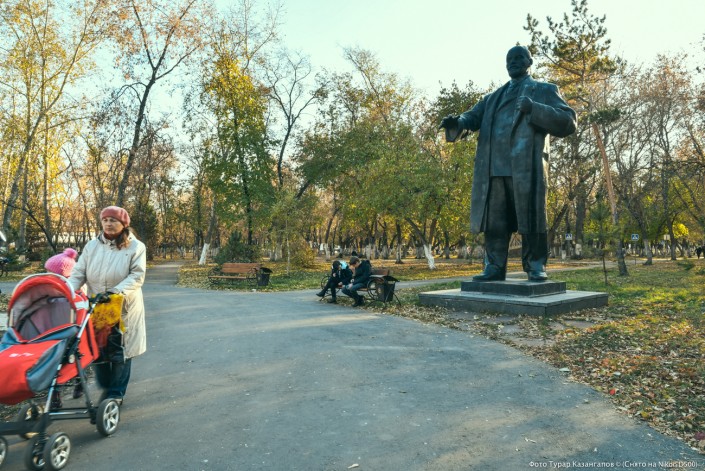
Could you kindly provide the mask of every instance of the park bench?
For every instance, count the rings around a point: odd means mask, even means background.
[[[395,285],[399,280],[390,275],[390,269],[384,268],[373,269],[369,280],[367,286],[358,290],[361,295],[365,295],[369,302],[373,303],[377,302],[381,302],[386,305],[386,303],[396,300],[399,305],[400,301],[395,293]],[[328,281],[328,275],[325,275],[321,281],[321,289],[324,289]]]
[[[357,292],[367,291],[367,298],[371,303],[380,302],[384,304],[396,300],[398,304],[401,304],[395,292],[395,285],[399,280],[390,275],[390,269],[382,268],[374,269],[373,268],[371,276],[366,288],[361,289]]]
[[[271,273],[270,269],[264,267],[259,263],[226,262],[219,267],[215,267],[208,278],[211,283],[215,283],[223,281],[237,282],[238,281],[244,281],[249,287],[254,288],[258,286],[267,286],[269,283],[269,277]]]

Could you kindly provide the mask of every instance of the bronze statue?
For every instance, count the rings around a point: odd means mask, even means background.
[[[576,113],[563,99],[556,85],[534,80],[528,72],[533,60],[529,50],[522,46],[514,46],[507,52],[506,67],[511,80],[494,92],[485,96],[470,110],[458,116],[447,116],[439,126],[445,129],[446,140],[451,143],[469,131],[479,131],[471,198],[470,230],[475,233],[484,232],[485,264],[483,273],[474,277],[474,281],[504,281],[506,276],[507,255],[512,232],[519,232],[522,237],[522,265],[530,281],[544,281],[548,279],[545,269],[548,257],[546,210],[546,189],[549,134],[558,137],[568,136],[576,131]]]

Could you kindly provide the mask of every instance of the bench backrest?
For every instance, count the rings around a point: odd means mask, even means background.
[[[230,262],[222,264],[221,271],[223,273],[245,273],[253,271],[258,271],[261,267],[261,263],[243,263]]]

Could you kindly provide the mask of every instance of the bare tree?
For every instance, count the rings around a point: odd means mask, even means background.
[[[283,117],[283,136],[280,142],[277,161],[277,178],[279,189],[283,188],[284,182],[283,163],[289,141],[302,114],[308,107],[318,102],[326,96],[326,82],[320,82],[311,90],[307,90],[307,81],[312,73],[312,69],[308,58],[296,53],[284,53],[278,62],[266,68],[266,74],[269,90],[269,96]]]
[[[139,149],[142,144],[141,138],[148,110],[150,95],[157,82],[168,76],[202,46],[202,35],[201,27],[206,14],[206,10],[197,8],[198,0],[183,0],[176,2],[169,0],[148,0],[144,1],[126,0],[119,5],[118,16],[120,22],[115,39],[121,49],[118,59],[126,77],[135,81],[122,87],[122,92],[129,92],[137,103],[137,108],[134,124],[132,141],[127,152],[127,158],[117,191],[116,205],[124,205],[126,190],[130,181]]]

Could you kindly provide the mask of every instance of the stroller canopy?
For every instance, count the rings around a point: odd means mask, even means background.
[[[22,280],[15,289],[8,304],[8,325],[16,330],[23,339],[30,339],[50,329],[63,325],[76,323],[76,312],[81,310],[85,312],[88,307],[84,297],[76,293],[65,278],[55,274],[48,273],[44,274],[33,275]]]

